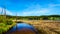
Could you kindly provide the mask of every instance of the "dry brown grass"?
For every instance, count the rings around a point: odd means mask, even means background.
[[[60,34],[60,22],[56,21],[58,22],[46,20],[28,20],[30,21],[26,21],[24,22],[32,25],[37,29],[39,34]]]

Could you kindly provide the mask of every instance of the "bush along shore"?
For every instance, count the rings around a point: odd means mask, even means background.
[[[5,33],[9,30],[15,25],[17,24],[12,22],[8,22],[6,23],[0,23],[0,34],[4,34]]]

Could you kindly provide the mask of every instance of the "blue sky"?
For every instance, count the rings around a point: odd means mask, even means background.
[[[55,14],[60,15],[60,0],[0,0],[0,14],[2,12],[2,8],[5,9],[7,14],[10,15],[16,15],[16,12],[18,16],[34,16],[47,15],[53,15],[53,14],[57,15]],[[5,4],[6,8],[3,7]]]

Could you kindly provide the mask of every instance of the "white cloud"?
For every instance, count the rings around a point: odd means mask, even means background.
[[[18,15],[25,16],[34,16],[45,15],[45,14],[48,15],[46,14],[50,12],[49,9],[41,9],[43,10],[39,10],[27,11],[19,12]]]
[[[60,4],[49,4],[48,6],[51,8],[58,6],[60,6]]]
[[[0,7],[0,15],[2,13],[3,15],[4,11],[5,10],[7,15],[13,15],[11,11],[8,10]],[[2,8],[3,9],[3,13],[2,10]]]
[[[24,16],[35,16],[44,15],[48,15],[55,14],[54,10],[55,8],[55,6],[60,6],[60,4],[50,4],[49,3],[48,8],[42,8],[38,3],[37,5],[33,5],[26,9],[21,12],[19,12],[19,15]]]
[[[37,16],[44,15],[48,15],[49,12],[50,14],[50,9],[48,8],[42,8],[38,3],[37,5],[33,5],[24,10],[19,12],[18,10],[18,15],[25,16]]]

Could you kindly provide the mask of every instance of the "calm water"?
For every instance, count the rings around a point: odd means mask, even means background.
[[[28,24],[24,23],[16,23],[18,24],[14,26],[11,30],[6,33],[8,34],[9,32],[13,32],[17,30],[22,30],[20,29],[26,28],[32,30],[36,33],[37,33],[34,27]]]

